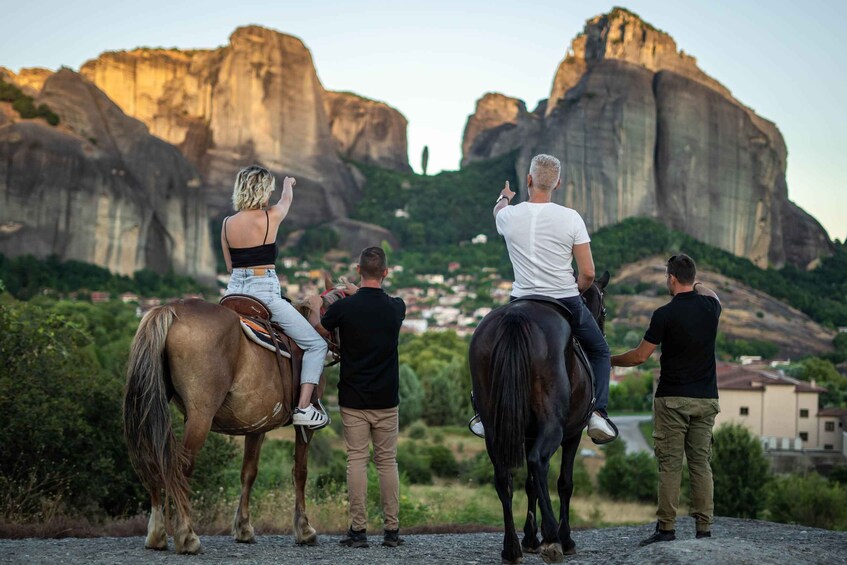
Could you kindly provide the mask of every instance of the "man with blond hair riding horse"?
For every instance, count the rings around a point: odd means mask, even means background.
[[[581,298],[581,294],[594,283],[595,269],[590,246],[590,239],[583,220],[577,211],[552,202],[552,194],[561,184],[561,165],[558,158],[540,153],[532,159],[527,179],[528,201],[509,207],[516,193],[511,190],[507,180],[493,211],[498,233],[504,236],[515,276],[511,299],[532,295],[540,295],[556,299],[570,311],[572,331],[586,353],[594,375],[596,404],[588,422],[588,434],[595,443],[607,443],[617,438],[617,429],[608,418],[607,411],[610,371],[610,350],[602,332]],[[476,416],[470,429],[478,435],[485,435],[482,424]],[[572,263],[575,258],[579,270],[578,279],[574,275]]]

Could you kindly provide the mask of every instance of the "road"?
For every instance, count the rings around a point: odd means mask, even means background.
[[[641,452],[645,452],[653,454],[653,450],[645,439],[639,427],[640,422],[651,421],[652,415],[617,415],[612,417],[613,421],[618,428],[620,434],[620,438],[626,442],[626,453],[631,454]]]

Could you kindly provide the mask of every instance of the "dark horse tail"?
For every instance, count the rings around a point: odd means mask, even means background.
[[[498,327],[490,364],[491,402],[492,425],[490,425],[494,451],[493,456],[498,462],[511,468],[519,467],[523,464],[525,457],[525,429],[530,410],[529,402],[531,367],[530,336],[530,317],[519,310],[512,309],[503,316]]]
[[[184,472],[188,461],[182,445],[177,441],[173,433],[166,382],[164,350],[168,332],[177,315],[171,305],[155,307],[143,317],[133,341],[129,358],[123,408],[124,432],[129,452],[130,460],[140,479],[151,495],[156,496],[164,490],[166,498],[172,499],[178,508],[186,508],[188,504],[189,488]]]

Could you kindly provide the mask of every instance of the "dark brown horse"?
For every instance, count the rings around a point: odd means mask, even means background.
[[[495,309],[486,316],[475,331],[470,345],[469,356],[475,402],[485,429],[486,447],[495,471],[495,486],[503,508],[505,532],[502,558],[507,564],[521,561],[522,550],[532,553],[540,552],[545,563],[562,561],[564,554],[576,553],[569,523],[569,508],[573,487],[573,467],[582,432],[593,405],[593,390],[590,374],[577,360],[571,341],[571,327],[557,305],[539,301],[519,300]],[[518,543],[512,509],[512,469],[521,466],[525,460],[527,465],[526,493],[529,501],[523,541]],[[582,295],[602,330],[605,314],[602,298],[610,276],[607,272]],[[560,499],[559,520],[555,519],[547,483],[550,459],[560,445],[562,449],[561,470],[557,485]],[[537,540],[536,505],[540,506],[542,541]]]
[[[249,511],[250,492],[257,474],[260,453],[265,432],[290,423],[296,398],[290,368],[284,363],[286,374],[281,375],[275,353],[253,344],[243,333],[237,314],[219,305],[197,300],[187,300],[154,308],[143,317],[133,342],[128,364],[124,404],[124,426],[131,460],[151,499],[151,513],[145,547],[153,549],[167,549],[168,542],[163,509],[168,498],[173,501],[176,512],[174,542],[177,553],[198,553],[202,545],[192,526],[188,479],[192,473],[196,457],[210,431],[245,437],[241,477],[242,489],[232,528],[236,542],[255,542]],[[294,513],[295,540],[299,545],[316,543],[316,533],[305,512],[305,485],[307,477],[308,440],[312,432],[307,432],[305,438],[296,433],[294,475],[296,495]],[[168,403],[172,399],[185,417],[185,432],[181,443],[174,436]],[[323,394],[323,378],[317,392]]]

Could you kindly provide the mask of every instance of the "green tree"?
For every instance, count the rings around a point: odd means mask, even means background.
[[[92,341],[82,328],[61,315],[35,306],[21,304],[0,307],[0,356],[3,360],[3,370],[0,374],[0,475],[4,492],[15,493],[5,500],[7,518],[41,518],[45,501],[62,501],[71,512],[93,516],[103,514],[116,515],[133,510],[144,493],[129,464],[121,431],[120,404],[122,381],[101,369],[91,346]]]
[[[815,527],[839,530],[847,530],[847,490],[841,484],[829,482],[815,472],[806,476],[792,475],[777,478],[769,485],[766,503],[767,517],[774,522],[793,523]]]
[[[762,509],[767,485],[770,478],[769,465],[758,438],[742,425],[736,424],[724,424],[715,431],[712,460],[715,511],[717,515],[747,518],[756,518]]]
[[[400,428],[404,428],[410,424],[416,421],[421,417],[424,398],[424,389],[417,375],[411,367],[406,364],[401,364],[399,371],[399,394],[400,398],[399,415],[399,422]]]
[[[435,376],[428,384],[424,398],[422,416],[425,422],[431,426],[439,426],[457,424],[463,415],[460,411],[461,403],[455,386],[449,376],[451,367],[447,368]]]
[[[820,402],[825,407],[847,407],[847,376],[841,375],[830,361],[814,357],[809,357],[788,368],[788,374],[793,377],[809,382],[814,381],[818,385],[828,390],[820,395]]]

